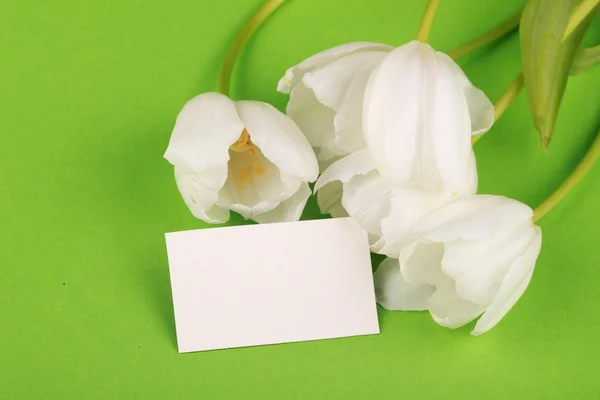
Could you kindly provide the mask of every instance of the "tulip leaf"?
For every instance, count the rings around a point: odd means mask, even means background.
[[[593,13],[587,15],[566,40],[562,40],[570,19],[576,7],[580,4],[580,0],[529,0],[524,10],[520,25],[520,37],[524,82],[535,126],[540,133],[542,146],[547,148],[552,138],[559,109],[573,61]]]
[[[579,50],[573,62],[570,73],[572,75],[577,75],[590,68],[596,65],[600,64],[600,45],[594,47],[588,48],[584,48]]]

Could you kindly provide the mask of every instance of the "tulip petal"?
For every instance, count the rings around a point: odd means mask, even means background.
[[[254,219],[255,221],[261,223],[284,222],[298,221],[300,218],[307,201],[311,194],[311,191],[307,183],[303,183],[298,191],[288,199],[284,201],[271,211],[258,215]]]
[[[318,175],[318,163],[311,147],[302,132],[289,116],[285,115],[269,104],[255,101],[240,101],[236,104],[240,117],[244,122],[253,143],[261,149],[262,153],[282,171],[305,181],[314,182]]]
[[[171,164],[176,165],[190,172],[199,173],[209,169],[227,164],[229,157],[228,152],[229,148],[240,136],[245,126],[238,114],[234,102],[224,95],[217,93],[205,93],[195,97],[186,104],[178,116],[169,144],[164,156]]]
[[[300,188],[302,181],[298,178],[283,173],[269,160],[264,156],[258,147],[251,151],[241,152],[230,150],[230,159],[228,166],[227,181],[219,193],[219,200],[217,204],[225,208],[238,212],[246,218],[253,219],[259,215],[272,210],[282,202],[290,197]]]
[[[365,149],[349,155],[331,164],[321,175],[315,184],[314,191],[317,191],[330,182],[339,181],[346,183],[350,181],[355,175],[363,175],[371,171],[375,168],[372,160],[368,151]]]
[[[465,300],[458,296],[452,285],[439,287],[429,300],[428,307],[431,315],[435,322],[442,326],[454,329],[463,326],[478,317],[484,311],[485,307]]]
[[[363,118],[364,138],[379,171],[396,185],[406,185],[415,184],[429,190],[442,190],[459,193],[465,185],[465,176],[469,176],[471,146],[470,141],[471,128],[468,107],[461,87],[452,70],[442,63],[438,63],[435,53],[428,45],[413,41],[390,52],[377,67],[371,76],[365,93]]]
[[[522,295],[530,282],[541,247],[542,240],[541,229],[535,225],[536,235],[532,240],[527,250],[522,256],[515,260],[501,285],[497,295],[492,303],[476,324],[475,328],[472,332],[473,335],[479,335],[486,332],[495,326],[507,313],[515,304]]]
[[[227,176],[226,165],[207,171],[200,175],[188,172],[175,165],[175,178],[177,186],[187,206],[195,217],[211,224],[228,222],[229,216],[229,210],[214,205],[218,200],[218,192],[222,186]]]
[[[336,111],[338,111],[344,102],[346,94],[357,73],[361,73],[362,86],[363,91],[359,93],[354,93],[363,96],[369,75],[375,67],[385,56],[388,52],[376,51],[360,51],[335,60],[312,71],[305,74],[302,81],[307,88],[313,91],[318,101],[324,105]]]
[[[311,146],[318,149],[333,141],[335,137],[334,119],[335,115],[335,111],[319,103],[315,96],[313,91],[309,89],[300,81],[292,91],[287,107],[286,112],[296,123],[305,135]],[[328,158],[317,154],[321,160]]]
[[[444,245],[440,243],[432,243],[422,240],[416,240],[401,251],[399,260],[401,273],[405,280],[413,285],[428,285],[435,286],[436,290],[428,301],[427,308],[435,321],[442,326],[453,328],[459,327],[473,320],[483,312],[485,307],[460,298],[456,293],[453,281],[441,272],[441,262],[444,252]]]
[[[435,287],[430,285],[414,285],[407,282],[403,277],[401,273],[398,259],[386,258],[379,266],[374,275],[374,282],[377,302],[385,308],[389,310],[418,311],[427,310],[429,299],[435,291]]]
[[[372,235],[377,236],[369,238],[372,245],[381,235],[381,220],[390,212],[390,198],[393,188],[386,179],[381,176],[377,171],[372,171],[365,175],[357,175],[348,182],[343,185],[343,190],[342,205],[351,217],[365,230]]]
[[[489,305],[497,293],[499,287],[514,260],[526,251],[536,233],[530,218],[521,222],[519,226],[512,229],[507,229],[488,240],[466,241],[458,240],[450,242],[445,245],[445,250],[442,262],[442,269],[445,274],[456,280],[456,290],[459,296],[474,303],[485,305]]]
[[[451,280],[441,272],[441,261],[443,256],[444,246],[440,243],[433,243],[420,239],[416,239],[401,250],[399,257],[399,261],[403,277],[410,283],[414,285],[428,284],[436,286],[446,284]]]
[[[347,217],[348,214],[341,204],[342,196],[342,182],[336,181],[328,184],[321,188],[317,193],[317,203],[322,214],[329,214],[335,218]]]
[[[383,44],[368,42],[356,42],[342,45],[325,50],[310,57],[298,64],[288,69],[283,77],[278,84],[277,90],[282,93],[288,93],[307,72],[345,56],[349,54],[366,50],[373,50],[388,51],[393,50],[391,46]]]
[[[375,246],[374,251],[380,254],[384,254],[393,257],[398,257],[401,250],[413,237],[411,230],[418,222],[447,203],[453,200],[449,194],[428,191],[415,187],[409,187],[405,188],[395,188],[390,199],[390,214],[383,218],[381,222],[382,232],[382,241]]]
[[[364,95],[369,78],[377,65],[387,53],[382,52],[378,52],[372,55],[370,61],[356,71],[344,94],[344,99],[340,105],[336,108],[337,112],[334,119],[335,133],[334,146],[345,154],[349,154],[357,151],[365,147],[362,131],[362,113],[364,101]]]
[[[463,71],[448,55],[440,52],[436,52],[439,61],[444,63],[453,70],[462,87],[467,103],[469,110],[471,125],[471,129],[472,135],[478,135],[486,132],[490,129],[494,122],[495,114],[494,107],[492,103],[483,91],[472,85],[472,84]]]
[[[412,167],[415,157],[416,132],[420,89],[419,84],[422,66],[418,55],[420,48],[412,42],[392,51],[379,65],[372,74],[367,86],[364,99],[363,120],[364,137],[377,167],[384,176],[388,177],[395,183],[407,183],[413,174]]]
[[[515,200],[500,196],[486,195],[477,195],[458,199],[423,219],[415,228],[415,234],[424,235],[428,240],[441,243],[459,239],[469,240],[474,239],[488,239],[496,232],[501,232],[505,229],[516,226],[522,222],[532,217],[533,213],[530,207]]]

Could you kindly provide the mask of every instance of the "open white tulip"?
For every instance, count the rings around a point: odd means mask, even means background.
[[[471,334],[479,335],[494,327],[514,305],[524,292],[530,281],[541,246],[541,229],[532,222],[533,212],[531,208],[517,201],[499,196],[478,195],[458,200],[429,215],[413,228],[416,239],[399,250],[399,259],[387,258],[375,272],[376,300],[384,307],[391,310],[428,310],[436,322],[445,327],[456,328],[464,325],[482,315]]]
[[[279,83],[278,90],[291,95],[286,111],[302,129],[312,146],[316,149],[319,160],[325,160],[350,154],[368,146],[379,171],[394,183],[405,184],[409,180],[415,181],[425,188],[451,187],[467,168],[470,145],[470,135],[484,132],[492,125],[494,117],[493,106],[482,91],[472,85],[457,64],[444,54],[433,50],[428,44],[413,41],[395,49],[385,44],[362,42],[342,45],[317,54],[289,69]]]
[[[317,179],[318,165],[313,150],[301,131],[291,119],[268,104],[254,101],[242,101],[234,102],[224,95],[217,93],[204,93],[188,102],[178,116],[165,157],[175,168],[175,180],[184,200],[195,217],[210,223],[227,222],[231,210],[258,222],[292,221],[298,220],[310,194],[308,183]]]

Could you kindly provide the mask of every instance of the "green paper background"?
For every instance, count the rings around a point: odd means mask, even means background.
[[[600,165],[596,166],[573,192],[541,222],[545,241],[531,285],[517,305],[496,328],[479,338],[468,335],[473,325],[455,331],[438,327],[427,314],[379,311],[381,335],[178,355],[163,233],[207,226],[190,215],[176,189],[171,166],[162,158],[177,114],[186,101],[200,92],[214,90],[218,72],[229,42],[262,0],[181,0],[165,1],[119,0],[24,0],[3,3],[0,13],[0,399],[416,399],[600,399],[600,261],[597,230],[600,223]],[[426,1],[293,0],[286,4],[254,36],[243,54],[233,82],[233,97],[269,101],[284,110],[286,97],[275,91],[276,83],[287,67],[318,51],[344,42],[370,40],[400,45],[414,37]],[[476,147],[480,177],[480,192],[508,195],[535,207],[573,170],[600,127],[600,67],[569,80],[555,136],[547,154],[541,149],[524,94]],[[489,30],[519,9],[524,1],[442,0],[430,38],[435,49],[448,50]],[[518,39],[514,36],[460,61],[472,81],[495,100],[520,70]],[[600,43],[600,17],[589,30],[584,43]],[[313,199],[304,218],[320,218]]]

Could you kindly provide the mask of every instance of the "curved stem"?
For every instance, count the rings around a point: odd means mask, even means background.
[[[521,72],[511,83],[506,90],[494,105],[495,114],[494,117],[494,121],[497,121],[514,101],[523,88],[524,86],[523,74]]]
[[[523,88],[524,87],[523,80],[523,75],[521,72],[511,83],[494,105],[494,121],[497,121],[514,101]],[[485,133],[480,134],[482,135],[472,136],[472,144],[476,144],[479,140]]]
[[[596,160],[600,155],[600,132],[599,132],[594,142],[582,160],[571,174],[554,193],[539,206],[534,211],[533,221],[536,222],[547,214],[554,206],[560,202],[591,168]]]
[[[424,43],[428,42],[429,35],[434,18],[439,4],[440,0],[429,0],[428,4],[420,24],[417,34],[416,40]]]
[[[264,4],[257,10],[241,29],[231,45],[225,59],[219,79],[219,92],[228,96],[229,93],[231,77],[236,60],[243,46],[254,32],[264,21],[270,15],[286,0],[266,0]]]
[[[600,5],[600,0],[582,0],[575,8],[569,20],[563,36],[562,41],[564,42],[586,17],[593,11],[596,6]]]
[[[456,59],[464,56],[500,38],[514,30],[519,26],[522,11],[520,11],[495,28],[488,32],[482,36],[462,45],[455,49],[447,53],[451,58]]]

